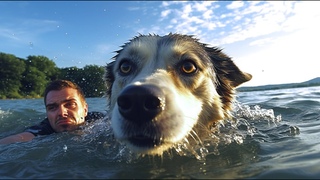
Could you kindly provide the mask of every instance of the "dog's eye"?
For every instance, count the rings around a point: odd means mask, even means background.
[[[123,61],[123,63],[122,61],[119,67],[120,72],[124,74],[127,74],[131,72],[132,70],[132,64],[131,63],[127,61]]]
[[[193,62],[187,61],[188,62],[184,62],[181,66],[180,68],[183,73],[187,74],[191,74],[196,72],[197,71],[197,67]]]

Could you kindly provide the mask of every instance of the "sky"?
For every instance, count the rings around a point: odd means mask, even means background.
[[[222,48],[225,53],[230,56],[240,69],[253,75],[253,79],[242,86],[250,86],[302,82],[320,76],[320,1],[171,1],[38,1],[0,1],[0,52],[11,54],[21,58],[26,58],[30,55],[38,55],[45,56],[54,61],[59,68],[75,66],[81,68],[87,65],[98,65],[104,66],[108,63],[123,44],[139,34],[154,34],[165,35],[171,32],[192,35],[204,43]]]

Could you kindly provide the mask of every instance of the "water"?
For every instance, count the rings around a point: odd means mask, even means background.
[[[301,88],[250,92],[239,92],[237,99],[239,103],[234,103],[233,119],[212,130],[212,133],[195,147],[190,147],[183,143],[177,145],[161,157],[157,156],[137,156],[129,151],[125,146],[116,142],[113,138],[109,121],[98,121],[81,130],[70,133],[61,133],[37,138],[30,142],[5,145],[0,145],[0,178],[109,178],[128,178],[133,179],[148,178],[163,179],[200,178],[320,178],[320,87]],[[20,132],[26,127],[41,121],[45,116],[45,112],[42,99],[29,99],[27,100],[0,100],[0,138]],[[88,98],[89,111],[105,111],[107,106],[104,98]]]

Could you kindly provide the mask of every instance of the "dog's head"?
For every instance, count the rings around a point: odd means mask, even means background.
[[[251,75],[241,71],[226,54],[216,47],[209,47],[191,36],[176,34],[169,34],[165,36],[151,35],[140,35],[134,38],[122,46],[122,49],[118,51],[113,61],[106,66],[106,71],[105,78],[107,89],[107,95],[111,112],[111,118],[112,126],[116,138],[121,141],[126,143],[133,151],[145,154],[160,154],[175,143],[182,141],[187,141],[188,136],[194,137],[217,120],[221,120],[227,117],[232,104],[235,87],[251,79]]]

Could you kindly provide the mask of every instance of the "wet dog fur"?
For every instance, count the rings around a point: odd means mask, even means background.
[[[105,80],[107,89],[106,93],[110,109],[110,116],[115,138],[124,143],[134,152],[142,154],[160,155],[175,144],[182,141],[189,142],[188,139],[200,138],[208,132],[210,126],[219,120],[229,118],[236,87],[251,79],[251,75],[240,70],[229,57],[216,47],[210,47],[192,36],[171,33],[165,36],[153,35],[138,35],[123,45],[111,62],[107,64],[106,69]]]

